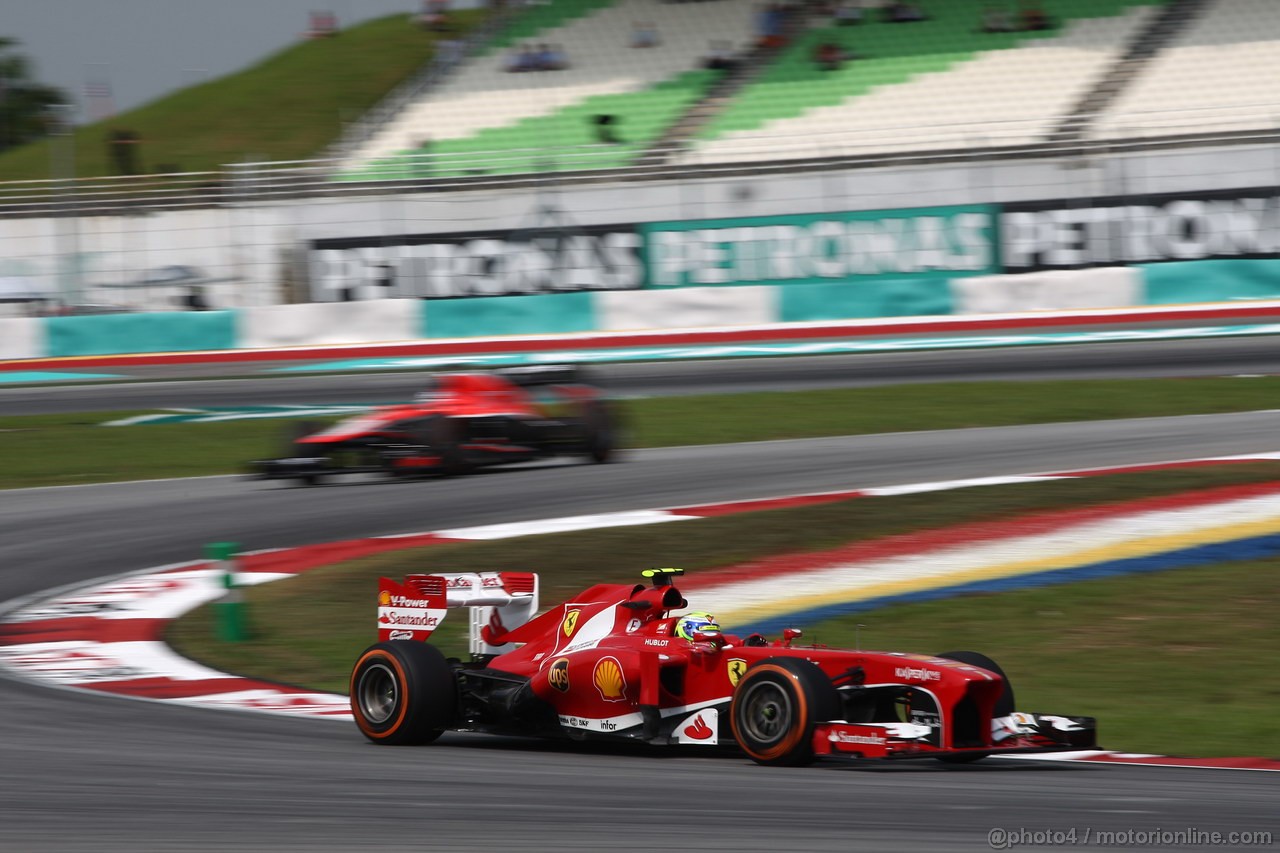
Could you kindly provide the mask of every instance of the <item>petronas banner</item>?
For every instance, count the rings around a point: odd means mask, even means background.
[[[851,282],[909,278],[951,278],[995,272],[999,268],[997,228],[998,208],[990,205],[831,213],[642,224],[636,227],[643,237],[648,288],[764,284],[806,284],[839,281]]]

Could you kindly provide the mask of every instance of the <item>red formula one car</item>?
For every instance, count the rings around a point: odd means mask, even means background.
[[[436,375],[412,403],[381,407],[319,430],[314,424],[291,424],[283,457],[249,463],[258,477],[268,479],[296,479],[312,485],[331,474],[381,472],[397,477],[430,474],[456,475],[480,467],[531,460],[556,455],[581,455],[595,462],[608,462],[615,453],[616,423],[613,410],[596,389],[584,381],[577,367],[551,366],[506,369],[489,372],[457,372]]]
[[[896,759],[931,757],[954,762],[973,761],[994,753],[1022,753],[1095,748],[1097,730],[1093,718],[1017,712],[1008,680],[992,660],[972,652],[925,655],[796,645],[800,632],[789,628],[778,641],[722,634],[713,624],[683,639],[670,612],[688,605],[673,583],[679,569],[647,570],[653,586],[601,584],[537,616],[537,576],[530,573],[412,574],[402,583],[384,578],[379,585],[378,641],[358,658],[350,679],[351,708],[361,733],[380,744],[421,744],[449,730],[552,737],[629,739],[654,744],[734,744],[760,764],[801,765],[825,757]],[[472,660],[449,659],[426,641],[452,606],[472,607]]]

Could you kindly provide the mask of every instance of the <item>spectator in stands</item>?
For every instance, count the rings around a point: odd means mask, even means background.
[[[559,45],[545,44],[539,46],[536,56],[536,70],[545,71],[563,70],[569,67],[567,55]]]
[[[701,63],[703,67],[708,69],[730,71],[737,67],[738,61],[732,49],[731,43],[725,40],[714,40],[709,43],[709,51]]]
[[[332,11],[325,10],[321,11],[311,11],[308,30],[304,33],[304,37],[310,39],[328,38],[335,37],[339,31],[336,15]]]
[[[813,54],[813,60],[819,69],[826,71],[839,70],[847,57],[842,47],[838,44],[829,41],[818,44],[815,48]]]
[[[1053,25],[1048,15],[1038,4],[1035,0],[1021,0],[1019,15],[1019,28],[1025,31],[1034,31],[1051,29]]]
[[[889,22],[914,22],[928,20],[921,7],[905,0],[890,0],[883,8],[885,20]]]
[[[644,22],[636,21],[633,26],[630,42],[631,48],[648,48],[660,45],[661,39],[655,24],[651,22]]]
[[[422,10],[415,18],[418,25],[423,29],[438,32],[442,32],[451,29],[448,19],[448,0],[423,0]]]
[[[786,8],[780,3],[770,3],[760,8],[757,19],[758,43],[761,47],[776,47],[785,43],[784,31],[786,20]]]
[[[845,0],[837,6],[834,16],[834,20],[837,25],[844,26],[856,25],[862,22],[864,13],[861,4],[858,0]]]
[[[509,72],[524,72],[537,70],[538,55],[531,46],[526,45],[521,47],[513,48],[508,57],[505,68]]]
[[[617,120],[616,116],[612,114],[599,114],[592,117],[592,122],[594,126],[597,141],[604,144],[619,144],[623,141],[614,133],[614,128]]]
[[[987,33],[1013,32],[1015,28],[1006,7],[997,5],[989,5],[983,10],[980,31]]]

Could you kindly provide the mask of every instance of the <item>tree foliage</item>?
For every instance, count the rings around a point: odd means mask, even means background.
[[[30,64],[27,58],[14,50],[19,43],[13,39],[0,37],[0,151],[49,135],[53,126],[50,119],[53,108],[69,102],[67,96],[59,89],[39,83],[31,78]]]

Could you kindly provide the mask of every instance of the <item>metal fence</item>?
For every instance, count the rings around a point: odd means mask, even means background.
[[[804,135],[738,134],[707,149],[697,145],[671,147],[655,159],[641,150],[621,151],[613,145],[545,146],[454,154],[417,153],[384,159],[352,170],[342,157],[297,161],[235,163],[210,172],[0,182],[0,217],[127,214],[155,210],[212,207],[312,197],[350,197],[391,192],[452,192],[478,189],[562,186],[606,180],[665,180],[783,173],[804,170],[989,162],[1034,158],[1082,158],[1211,145],[1274,144],[1280,140],[1280,104],[1259,104],[1202,110],[1107,116],[1106,132],[1079,140],[1053,139],[1054,120],[925,124]]]

